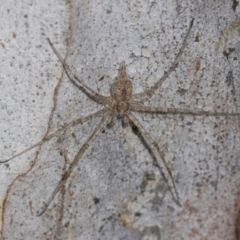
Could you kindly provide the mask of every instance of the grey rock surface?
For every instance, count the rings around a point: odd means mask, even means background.
[[[70,82],[57,58],[46,40],[48,36],[75,74],[91,88],[105,95],[109,95],[110,87],[117,75],[119,63],[126,60],[128,74],[133,83],[135,93],[148,89],[170,68],[181,46],[192,18],[195,18],[194,25],[178,67],[164,83],[147,104],[151,106],[226,112],[240,112],[240,7],[237,1],[101,1],[26,1],[9,1],[1,1],[0,33],[1,67],[0,92],[1,96],[0,133],[1,142],[0,149],[2,160],[9,158],[41,140],[68,122],[99,110],[101,106],[93,102]],[[135,113],[136,117],[162,149],[175,180],[181,205],[178,206],[161,173],[165,171],[163,167],[159,168],[152,154],[152,146],[144,144],[130,127],[123,129],[120,123],[102,132],[86,152],[76,168],[44,214],[39,217],[35,216],[51,195],[61,177],[80,148],[98,125],[100,117],[64,132],[50,141],[0,166],[0,199],[1,203],[0,238],[7,240],[33,239],[120,240],[176,240],[180,239],[203,240],[235,240],[235,224],[240,205],[240,117],[225,116],[219,117],[148,114]],[[68,162],[62,155],[63,149],[68,152]]]

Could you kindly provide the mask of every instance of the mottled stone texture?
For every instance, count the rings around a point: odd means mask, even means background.
[[[173,107],[211,111],[240,112],[240,7],[237,1],[172,1],[113,1],[109,0],[63,1],[8,0],[1,3],[0,30],[1,67],[0,90],[1,102],[0,125],[0,144],[1,160],[6,159],[37,142],[66,123],[102,108],[89,99],[68,80],[61,65],[45,39],[49,37],[76,75],[89,86],[102,94],[108,95],[112,84],[117,75],[119,63],[126,60],[128,75],[132,80],[135,93],[149,88],[170,68],[186,34],[190,21],[194,16],[195,22],[186,47],[178,67],[164,83],[149,102],[149,106]],[[59,136],[29,152],[5,164],[0,164],[0,193],[1,207],[0,238],[5,240],[52,239],[98,240],[191,240],[235,240],[235,226],[240,204],[240,117],[173,116],[165,114],[134,114],[163,150],[174,177],[181,204],[177,205],[161,173],[165,173],[164,167],[160,171],[152,154],[151,147],[140,139],[135,129],[123,128],[119,123],[102,132],[86,152],[66,184],[56,196],[43,216],[37,217],[37,213],[48,199],[71,161],[99,122],[99,118],[70,129]],[[68,158],[65,162],[62,154],[63,150],[68,150]]]

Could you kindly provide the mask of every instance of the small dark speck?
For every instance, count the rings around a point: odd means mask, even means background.
[[[234,11],[235,12],[237,7],[239,4],[240,3],[236,0],[233,0],[232,8]]]
[[[72,136],[75,140],[76,136],[76,135],[73,131]]]
[[[59,153],[61,157],[62,155],[63,157],[63,150],[61,149]]]
[[[200,36],[196,35],[195,40],[195,42],[199,42],[199,37]]]
[[[236,48],[228,48],[226,52],[224,49],[223,54],[228,60],[229,55],[236,50],[234,49]]]
[[[14,31],[12,34],[13,38],[16,38],[16,33]]]
[[[132,131],[136,134],[139,134],[139,130],[134,124],[132,127]]]
[[[226,82],[228,87],[231,86],[233,79],[233,72],[230,70],[227,75],[226,77],[226,81],[224,82]]]
[[[3,49],[4,47],[5,49],[5,45],[2,43],[0,43]]]
[[[101,81],[104,79],[104,76],[103,76],[98,80]]]
[[[26,14],[25,13],[24,18],[28,18],[28,15]]]
[[[65,228],[69,227],[70,223],[68,222],[67,221],[64,225]]]
[[[105,133],[105,130],[103,130],[102,133]]]
[[[103,224],[99,229],[99,232],[101,232],[103,228]]]
[[[140,217],[142,214],[140,212],[136,212],[135,215],[135,216]]]
[[[230,70],[227,75],[226,77],[226,81],[225,81],[227,85],[227,86],[232,88],[231,91],[232,94],[235,95],[235,91],[234,80],[232,71]]]
[[[180,88],[179,89],[178,87],[177,93],[181,96],[182,96],[188,91]]]
[[[100,199],[95,197],[93,198],[94,204],[98,204],[100,201]]]
[[[154,181],[155,180],[155,176],[153,172],[147,172],[149,173],[145,173],[145,176],[146,180],[150,181]]]

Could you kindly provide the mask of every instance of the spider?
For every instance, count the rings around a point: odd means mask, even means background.
[[[118,75],[111,89],[111,96],[104,96],[94,91],[83,83],[78,77],[74,75],[70,69],[49,39],[47,39],[52,49],[60,61],[70,81],[80,89],[84,93],[95,102],[104,106],[104,108],[86,117],[74,120],[55,132],[42,139],[42,140],[23,151],[4,161],[1,161],[0,163],[5,163],[48,141],[59,134],[61,132],[79,124],[83,124],[83,123],[99,116],[103,116],[99,124],[88,139],[79,150],[66,172],[61,178],[55,189],[41,211],[37,213],[37,216],[41,216],[46,210],[59,190],[69,177],[83,155],[85,151],[89,148],[98,135],[106,126],[110,126],[114,124],[116,120],[121,120],[124,124],[129,122],[137,128],[142,137],[150,143],[154,147],[155,155],[160,168],[160,160],[161,160],[169,175],[175,194],[175,198],[180,205],[176,187],[171,171],[166,162],[164,154],[158,145],[131,112],[159,113],[170,114],[199,115],[212,116],[221,116],[230,115],[235,116],[240,114],[238,113],[210,112],[198,110],[189,110],[174,108],[164,108],[144,106],[143,103],[152,97],[156,91],[161,85],[177,67],[193,25],[194,19],[192,19],[189,26],[186,36],[173,64],[169,70],[151,87],[146,91],[136,94],[132,93],[132,83],[127,75],[126,69],[126,65],[124,61],[120,63]]]

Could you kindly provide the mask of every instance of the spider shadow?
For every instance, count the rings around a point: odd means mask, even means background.
[[[131,123],[129,123],[133,133],[138,137],[140,141],[147,150],[151,157],[152,157],[153,161],[153,165],[157,167],[159,169],[161,176],[162,174],[163,180],[167,186],[167,187],[169,190],[173,200],[178,206],[181,206],[180,202],[178,201],[177,197],[175,197],[171,188],[169,184],[165,173],[163,172],[162,167],[159,166],[156,156],[153,151],[150,145],[145,139],[142,135],[138,128],[133,124]]]

